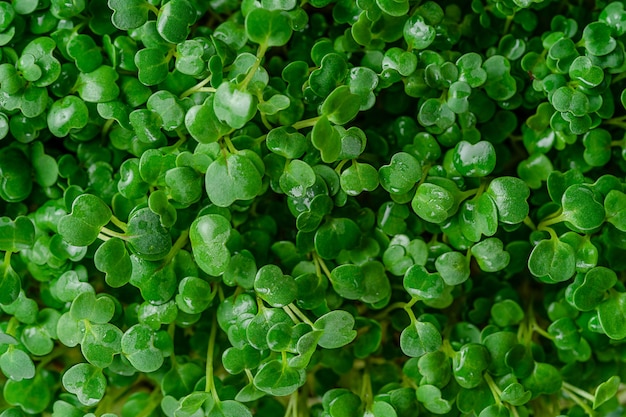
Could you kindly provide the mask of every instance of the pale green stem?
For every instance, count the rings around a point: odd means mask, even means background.
[[[127,232],[127,225],[116,217],[113,214],[110,220],[114,225],[124,232]]]
[[[497,404],[499,405],[502,403],[501,400],[502,391],[500,389],[492,378],[490,374],[486,373],[483,374],[484,378],[492,393],[492,395]]]
[[[206,375],[205,392],[210,392],[214,400],[216,405],[220,405],[220,400],[218,396],[215,388],[214,379],[214,365],[213,361],[217,331],[218,324],[217,323],[216,315],[214,315],[212,320],[212,324],[210,334],[209,342],[207,352]]]
[[[297,130],[298,130],[309,127],[313,127],[321,117],[322,116],[318,116],[316,117],[315,117],[299,121],[293,124],[292,127]]]
[[[209,75],[209,76],[197,84],[193,86],[181,94],[180,97],[181,99],[189,96],[190,95],[200,91],[205,92],[215,92],[215,88],[210,88],[214,91],[202,91],[202,90],[206,84],[208,84],[211,80],[211,75]]]
[[[128,239],[126,235],[122,233],[116,232],[105,227],[102,227],[101,229],[101,233],[109,236],[110,237],[115,237],[119,238],[123,240],[127,240]]]
[[[288,306],[302,321],[308,324],[312,327],[313,327],[313,323],[296,305],[292,303],[291,302]]]
[[[164,265],[167,265],[177,255],[180,250],[185,247],[188,242],[189,234],[189,229],[184,230],[173,245],[168,254],[164,260]]]

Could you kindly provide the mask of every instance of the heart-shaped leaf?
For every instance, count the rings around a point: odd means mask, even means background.
[[[442,337],[439,331],[434,324],[427,322],[416,321],[402,331],[400,338],[400,346],[404,354],[411,357],[419,357],[427,353],[436,351],[442,346]]]
[[[461,175],[472,177],[483,177],[489,175],[495,167],[496,161],[495,149],[491,143],[486,141],[480,141],[476,144],[472,144],[466,141],[461,141],[454,147],[454,152],[452,157],[454,166]]]
[[[226,244],[230,237],[232,229],[229,221],[223,216],[216,214],[208,214],[195,219],[191,226],[189,235],[195,259],[201,269],[210,275],[217,276],[221,275],[226,269],[230,261],[231,256]]]
[[[258,270],[254,282],[254,288],[259,297],[274,307],[282,307],[294,301],[297,295],[297,287],[293,278],[288,275],[284,275],[279,267],[275,265],[265,265]]]
[[[215,205],[222,207],[227,207],[237,200],[250,200],[260,193],[262,186],[262,171],[260,173],[255,159],[262,164],[258,155],[251,152],[246,153],[242,152],[235,154],[223,154],[210,164],[206,172],[205,185],[208,196]]]
[[[30,249],[35,242],[35,229],[31,219],[23,216],[17,216],[14,221],[8,217],[0,217],[0,250],[10,252],[17,252],[26,249]]]
[[[354,340],[357,335],[357,331],[353,329],[355,324],[355,320],[352,314],[342,310],[336,310],[328,313],[317,319],[313,325],[314,329],[319,330],[323,332],[318,341],[319,346],[326,349],[335,349],[346,345]]]
[[[97,196],[90,194],[82,194],[73,201],[71,213],[64,216],[59,220],[58,228],[59,232],[68,243],[77,246],[88,246],[96,240],[103,226],[107,224],[111,218],[112,214],[111,209]]]
[[[103,374],[101,369],[86,363],[80,363],[71,367],[63,374],[62,381],[64,387],[70,392],[76,395],[82,404],[89,407],[97,404],[104,396],[106,390],[107,384],[106,378]]]
[[[141,258],[152,261],[163,259],[169,252],[172,246],[172,242],[168,230],[163,227],[159,216],[147,207],[144,207],[132,213],[127,224],[128,228],[126,234],[129,247],[132,252]]]

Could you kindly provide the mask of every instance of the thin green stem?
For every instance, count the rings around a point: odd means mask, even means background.
[[[207,351],[206,374],[205,392],[211,393],[215,403],[217,405],[221,403],[215,388],[214,379],[214,360],[213,362],[214,355],[216,338],[217,334],[217,316],[213,315],[212,323],[210,333],[208,347]]]
[[[313,323],[296,305],[292,303],[291,302],[288,306],[302,321],[308,324],[312,327],[313,327]]]
[[[127,232],[127,224],[118,219],[116,216],[112,215],[110,221],[117,227],[125,233]]]
[[[101,129],[101,136],[102,138],[106,137],[107,134],[115,121],[114,119],[108,119],[103,125]]]
[[[299,121],[293,124],[292,127],[297,130],[304,129],[302,128],[312,127],[320,120],[321,116],[316,116],[318,117],[315,117]]]
[[[501,398],[502,392],[493,379],[490,374],[486,373],[484,373],[483,377],[487,384],[490,389],[490,390],[495,401],[498,405],[502,404]]]
[[[148,405],[144,408],[141,411],[136,417],[148,417],[156,408],[160,406],[162,396],[161,389],[155,388],[150,395]]]
[[[523,221],[524,224],[532,230],[535,231],[537,230],[537,227],[529,216],[527,216]]]
[[[10,319],[6,329],[5,334],[15,337],[17,329],[19,325],[19,322],[13,315]]]
[[[175,242],[167,255],[164,260],[164,265],[169,264],[178,253],[183,248],[187,245],[189,238],[189,229],[182,232]]]
[[[189,96],[194,93],[199,92],[211,81],[211,75],[210,75],[197,84],[193,86],[185,91],[179,96],[181,99]],[[204,92],[215,92],[214,88],[211,89],[214,91],[201,91]]]
[[[101,232],[101,233],[110,237],[115,237],[119,238],[123,240],[127,240],[128,238],[125,234],[117,232],[116,232],[105,227],[102,227]]]
[[[365,403],[365,409],[370,410],[373,404],[373,394],[372,390],[370,373],[368,368],[366,367],[364,370],[360,395],[361,400]]]
[[[175,336],[176,324],[173,322],[168,325],[168,327],[167,332],[173,343],[175,339]],[[172,367],[172,368],[176,368],[177,364],[175,353],[173,350],[170,356]]]
[[[586,403],[574,392],[568,389],[567,389],[564,385],[561,389],[569,397],[584,410],[587,415],[592,416],[594,415],[594,413],[587,403]],[[563,383],[563,385],[567,384]]]
[[[267,50],[268,46],[264,44],[260,44],[257,53],[256,59],[254,63],[248,72],[246,76],[239,86],[239,89],[243,91],[247,88],[250,82],[251,82],[260,66],[262,60]]]
[[[339,163],[335,169],[335,170],[339,175],[341,172],[341,171],[343,168],[350,160],[346,159],[339,162]]]
[[[560,223],[566,220],[566,216],[561,213],[560,214],[554,217],[544,219],[537,227],[537,230],[545,230],[550,226],[554,224]]]
[[[419,301],[419,297],[413,297],[411,300],[404,305],[404,309],[410,317],[411,323],[413,323],[417,322],[417,319],[412,309],[413,305],[414,305]]]
[[[331,279],[331,272],[323,260],[317,253],[313,253],[314,261],[317,267],[318,266],[322,269],[324,273],[329,280]]]
[[[572,392],[573,392],[579,396],[584,398],[592,402],[596,399],[595,398],[594,395],[586,391],[581,389],[576,386],[564,381],[562,384],[563,387],[568,390]]]
[[[238,151],[233,144],[228,135],[227,135],[223,137],[225,143],[230,153],[234,154],[238,153]]]
[[[300,321],[298,318],[288,306],[283,306],[283,310],[287,313],[295,325],[301,323],[301,319]]]
[[[4,259],[3,263],[5,270],[5,277],[8,270],[8,269],[12,269],[11,264],[11,260],[12,252],[10,251],[6,251],[4,255]]]
[[[535,321],[532,325],[532,331],[533,331],[548,339],[552,340],[555,338],[537,324]]]
[[[103,234],[101,233],[99,233],[97,237],[99,239],[105,242],[109,240],[110,238],[111,240],[111,237]]]
[[[612,78],[611,83],[612,84],[614,84],[623,80],[624,79],[626,79],[626,72],[623,72],[618,75]]]
[[[388,306],[382,311],[373,317],[374,320],[379,321],[383,319],[388,317],[389,313],[390,313],[395,310],[398,309],[404,308],[406,306],[406,302],[400,301],[392,304]]]
[[[146,6],[149,11],[152,11],[157,17],[159,14],[159,9],[155,6],[148,2],[146,2]]]

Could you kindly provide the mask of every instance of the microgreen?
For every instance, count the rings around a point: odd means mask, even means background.
[[[370,0],[227,0],[16,0],[0,3],[0,203],[0,417],[48,416],[59,417],[258,417],[571,416],[615,416],[624,414],[624,342],[626,338],[626,138],[626,9],[621,1],[482,0],[464,1]]]

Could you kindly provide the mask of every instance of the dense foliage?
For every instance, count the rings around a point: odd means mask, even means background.
[[[573,416],[624,416],[626,361],[626,13],[624,1],[550,0],[243,0],[14,0],[0,2],[0,251],[4,252],[0,277],[0,416],[107,417],[260,417]]]

